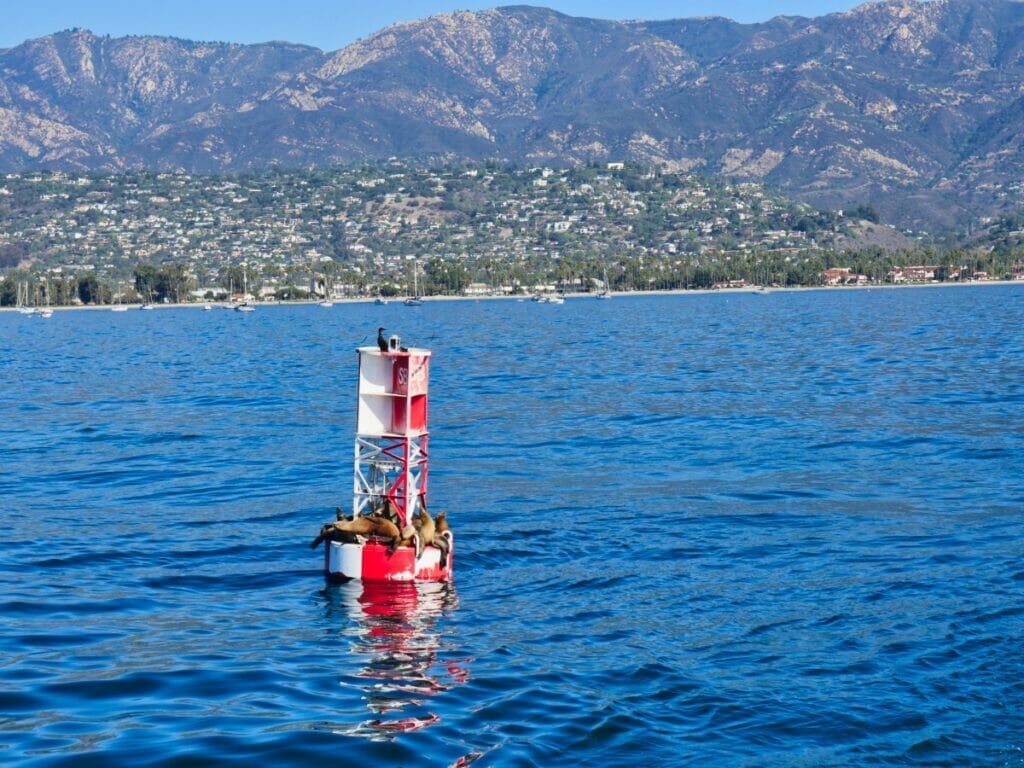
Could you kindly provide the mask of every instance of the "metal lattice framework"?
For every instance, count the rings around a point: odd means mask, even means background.
[[[428,434],[413,437],[357,435],[355,441],[353,507],[355,515],[367,514],[385,499],[389,500],[401,519],[403,526],[408,525],[411,518],[425,504],[427,489],[428,463]]]

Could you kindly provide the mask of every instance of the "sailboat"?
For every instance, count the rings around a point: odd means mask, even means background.
[[[755,273],[753,280],[760,282],[758,287],[754,290],[755,295],[763,295],[768,293],[767,287],[769,280],[769,271],[766,261],[763,270],[760,276]]]
[[[612,297],[608,287],[609,285],[606,266],[603,269],[603,289],[597,293],[596,298],[604,300],[611,299]]]
[[[27,282],[23,283],[19,282],[17,285],[17,310],[20,314],[31,315],[35,313],[35,309],[28,305],[29,284]]]
[[[49,279],[47,278],[45,287],[46,299],[46,307],[37,309],[36,314],[43,318],[49,318],[53,316],[53,311],[50,307],[50,298]]]
[[[116,299],[116,304],[110,308],[112,312],[125,312],[128,310],[128,306],[122,303],[123,292],[119,286],[119,290]]]
[[[334,303],[331,299],[331,295],[332,291],[326,273],[324,276],[324,297],[322,301],[318,302],[318,306],[325,308],[333,307]]]
[[[414,286],[413,295],[406,299],[403,303],[407,306],[422,306],[424,302],[422,297],[418,294],[418,284],[417,280],[418,270],[418,262],[414,261]]]
[[[243,268],[243,302],[235,306],[235,311],[242,312],[251,312],[255,311],[255,307],[249,300],[248,295],[249,297],[247,286],[247,270]]]

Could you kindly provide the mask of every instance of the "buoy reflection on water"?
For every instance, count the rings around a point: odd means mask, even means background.
[[[326,588],[328,617],[355,621],[356,627],[348,656],[365,659],[362,666],[349,680],[361,688],[367,708],[374,717],[338,732],[370,739],[390,739],[396,734],[423,729],[440,721],[440,716],[430,710],[430,698],[469,680],[469,671],[463,660],[441,662],[438,649],[444,644],[436,622],[457,606],[457,596],[452,583],[350,582]]]

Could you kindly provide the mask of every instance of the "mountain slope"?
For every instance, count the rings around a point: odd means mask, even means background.
[[[1007,0],[889,0],[814,19],[781,17],[749,26],[719,18],[640,22],[613,22],[569,17],[546,9],[521,6],[443,15],[392,27],[334,53],[281,43],[247,46],[153,38],[101,38],[79,30],[52,35],[0,52],[0,168],[243,170],[274,164],[305,166],[393,156],[499,157],[533,164],[631,158],[679,168],[766,181],[815,204],[836,206],[872,199],[887,218],[912,226],[943,225],[1020,202],[1018,181],[1024,168],[1024,3]]]

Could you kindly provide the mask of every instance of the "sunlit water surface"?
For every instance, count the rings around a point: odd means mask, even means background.
[[[26,765],[539,765],[941,765],[1023,765],[1024,754],[1024,286],[976,288],[576,299],[558,307],[511,301],[272,308],[245,315],[226,311],[58,312],[49,320],[0,313],[0,520],[0,761]],[[324,582],[321,555],[307,545],[338,503],[350,505],[356,344],[371,343],[378,323],[433,352],[431,507],[448,510],[457,539],[455,584],[444,588],[384,589]]]

